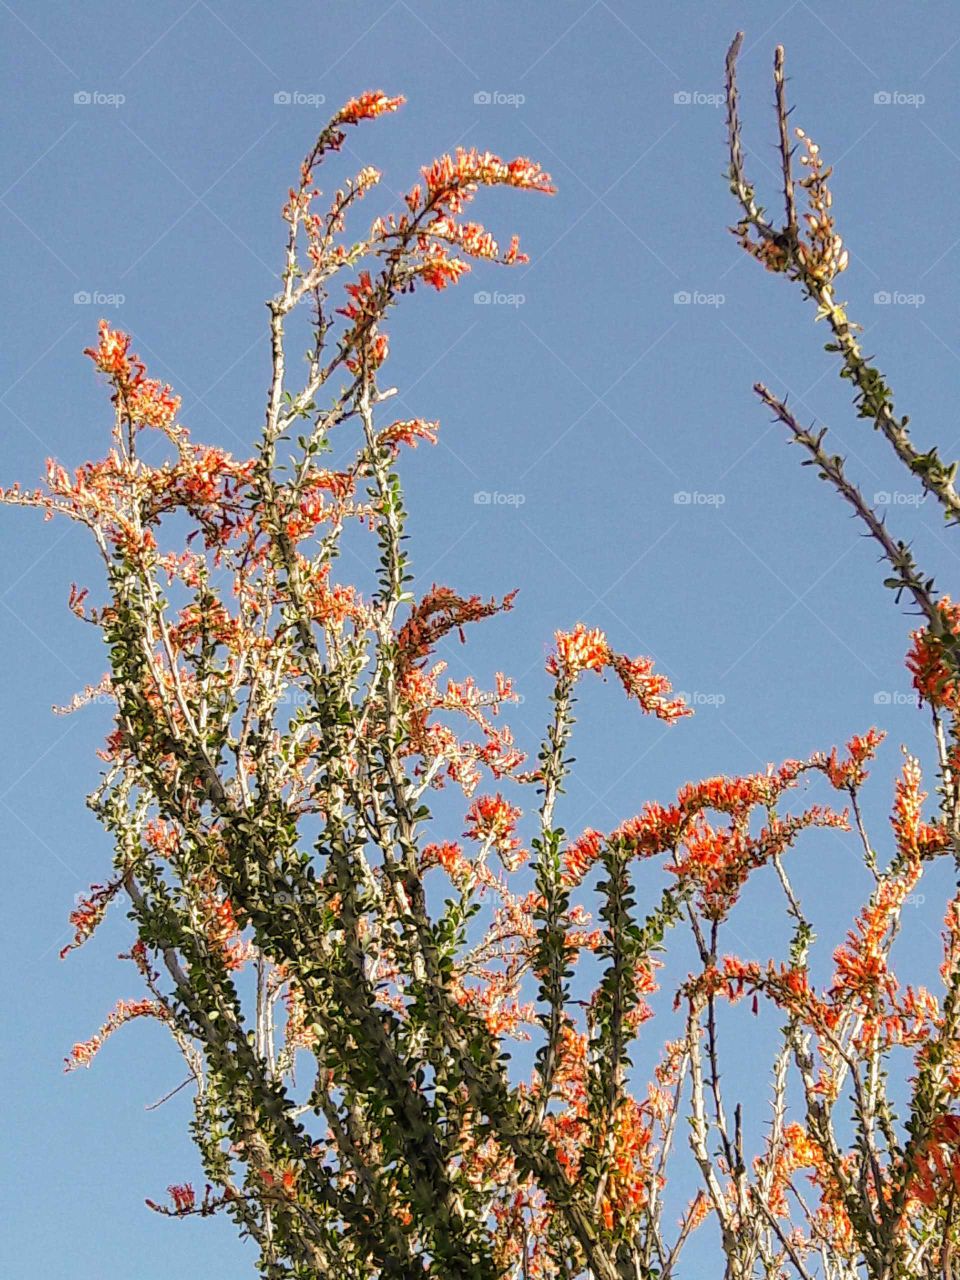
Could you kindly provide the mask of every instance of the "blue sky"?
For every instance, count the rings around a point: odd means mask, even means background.
[[[512,671],[524,696],[517,732],[530,747],[546,710],[543,658],[553,630],[580,620],[603,627],[619,650],[651,653],[698,706],[698,717],[667,732],[623,706],[612,688],[585,686],[565,826],[609,826],[696,775],[743,771],[828,746],[876,722],[889,730],[868,807],[882,833],[900,742],[925,751],[925,723],[911,703],[901,660],[909,626],[883,587],[874,551],[752,398],[755,379],[790,393],[800,415],[828,423],[867,495],[890,494],[890,518],[946,590],[955,589],[956,551],[935,510],[917,505],[871,430],[857,421],[800,295],[746,260],[726,230],[734,214],[723,178],[722,57],[734,30],[746,28],[742,84],[749,168],[776,200],[769,66],[775,42],[786,44],[796,116],[835,165],[835,211],[853,260],[841,290],[912,418],[918,441],[957,455],[958,286],[960,157],[954,125],[960,106],[960,24],[953,4],[675,3],[643,11],[625,1],[378,0],[362,5],[284,0],[172,0],[167,4],[0,0],[6,124],[0,143],[5,306],[0,368],[0,482],[38,479],[47,454],[73,465],[104,450],[109,406],[83,354],[101,314],[135,334],[135,348],[184,395],[182,418],[196,436],[242,453],[259,429],[267,374],[265,307],[281,257],[280,203],[327,111],[365,87],[407,94],[404,112],[350,136],[349,162],[378,164],[391,190],[405,190],[432,156],[460,144],[537,157],[557,180],[554,200],[496,192],[477,213],[499,231],[520,230],[532,263],[511,273],[480,270],[442,298],[419,293],[394,322],[391,372],[410,414],[441,419],[441,445],[407,459],[414,560],[424,588],[435,580],[485,594],[522,588],[513,614],[476,631],[468,650],[450,655],[463,671]],[[157,1113],[144,1109],[182,1079],[177,1058],[157,1028],[132,1028],[115,1038],[90,1072],[63,1077],[62,1056],[137,985],[114,957],[129,941],[123,913],[112,914],[96,944],[58,963],[75,894],[106,876],[110,851],[82,799],[96,782],[103,709],[58,721],[48,711],[103,671],[100,641],[64,609],[70,581],[95,581],[94,557],[74,530],[9,510],[0,521],[0,665],[4,730],[0,744],[0,808],[4,820],[5,1150],[10,1273],[74,1280],[242,1276],[251,1265],[228,1223],[168,1223],[142,1209],[143,1199],[198,1173],[186,1132],[187,1091]],[[866,887],[852,844],[826,832],[797,856],[797,880],[816,906],[829,952]],[[777,919],[760,891],[739,928],[760,955],[776,943]],[[915,909],[910,960],[923,968],[935,952],[933,899]]]

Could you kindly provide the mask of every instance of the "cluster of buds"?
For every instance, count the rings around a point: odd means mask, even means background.
[[[831,213],[832,197],[828,184],[833,168],[824,166],[818,145],[799,128],[795,132],[804,149],[799,162],[809,170],[799,184],[806,192],[809,210],[804,216],[808,231],[806,241],[798,244],[796,250],[797,258],[807,276],[822,285],[829,284],[837,274],[845,270],[848,264],[848,252],[843,246],[841,237],[836,234],[834,220]]]

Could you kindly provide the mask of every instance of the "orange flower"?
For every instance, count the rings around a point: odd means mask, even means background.
[[[703,1223],[713,1210],[713,1205],[705,1192],[699,1191],[687,1211],[686,1217],[689,1233],[697,1230]]]
[[[229,898],[222,897],[213,889],[202,898],[200,906],[204,914],[203,924],[208,941],[212,949],[219,954],[223,963],[229,971],[241,969],[251,954],[251,945],[240,938],[240,926],[235,917],[232,903]]]
[[[450,256],[446,250],[439,246],[434,246],[420,268],[419,273],[424,280],[438,291],[442,291],[449,284],[456,284],[462,276],[470,271],[470,266],[458,259]]]
[[[173,394],[169,385],[152,379],[143,379],[132,387],[126,401],[126,407],[131,419],[147,426],[161,428],[169,425],[174,421],[181,402],[180,397]]]
[[[551,675],[571,677],[587,670],[601,671],[610,659],[610,651],[604,633],[599,629],[587,630],[583,623],[578,622],[572,632],[557,631],[555,635],[556,653],[548,659],[547,670]]]
[[[588,829],[564,851],[564,866],[563,877],[565,882],[571,886],[578,884],[599,858],[602,851],[604,838],[599,831]]]
[[[75,930],[74,938],[68,945],[61,949],[59,955],[62,960],[71,951],[79,947],[91,936],[102,920],[109,905],[122,886],[124,880],[118,879],[105,886],[99,885],[91,885],[90,896],[81,899],[74,911],[70,913],[69,920]]]
[[[952,839],[948,829],[943,824],[923,822],[921,816],[921,806],[927,795],[920,789],[921,775],[919,763],[914,757],[908,757],[904,764],[901,777],[897,780],[894,809],[891,819],[897,842],[897,848],[903,856],[911,859],[927,857],[952,848]]]
[[[418,440],[424,440],[434,445],[437,441],[438,423],[419,419],[395,421],[379,432],[377,438],[379,444],[396,448],[402,443],[415,448]]]
[[[117,389],[114,399],[129,419],[142,425],[163,428],[172,425],[180,406],[180,398],[174,395],[169,385],[146,377],[146,369],[140,358],[129,350],[131,339],[129,335],[110,329],[106,320],[100,320],[98,330],[98,344],[96,348],[86,348],[83,352],[93,360],[98,370],[107,374],[113,381]]]
[[[868,775],[864,765],[874,757],[877,749],[886,736],[885,732],[871,728],[865,736],[853,736],[847,744],[848,757],[844,760],[839,760],[837,749],[833,748],[829,757],[824,760],[822,766],[832,785],[838,790],[848,790],[862,785]]]
[[[383,114],[394,112],[406,102],[404,96],[389,97],[381,91],[367,91],[347,102],[338,112],[335,118],[336,123],[355,124],[364,119],[373,119]]]
[[[360,273],[357,281],[344,285],[345,291],[353,300],[343,308],[338,308],[336,313],[354,321],[375,318],[378,313],[376,298],[369,271],[364,270]]]
[[[955,712],[960,710],[960,687],[957,680],[956,664],[946,659],[946,645],[960,638],[960,604],[953,603],[948,595],[937,602],[943,635],[937,635],[928,627],[912,632],[912,646],[907,656],[906,665],[913,675],[913,683],[921,697],[933,707]]]
[[[928,1208],[934,1208],[944,1203],[948,1197],[960,1192],[960,1115],[946,1114],[936,1118],[931,1126],[929,1136],[917,1160],[916,1171],[910,1183],[910,1193],[915,1199]]]
[[[881,879],[868,906],[863,909],[844,943],[833,953],[837,968],[831,993],[847,992],[871,1004],[883,993],[892,997],[896,990],[896,981],[888,971],[888,932],[896,920],[907,896],[915,886],[921,874],[921,863],[914,859],[897,875]]]
[[[186,1213],[192,1211],[196,1202],[196,1194],[191,1184],[181,1184],[179,1185],[171,1185],[167,1189],[174,1203],[175,1210],[179,1213]]]
[[[458,213],[480,185],[503,185],[550,194],[555,192],[549,174],[545,173],[537,163],[522,156],[507,163],[493,153],[457,148],[454,156],[445,153],[431,165],[422,169],[426,190],[426,200],[433,208]],[[420,192],[418,186],[409,195],[407,203],[414,213],[419,206]]]
[[[459,888],[464,888],[476,874],[482,880],[489,881],[494,878],[489,869],[478,868],[466,857],[458,844],[453,841],[426,845],[421,856],[421,868],[427,869],[433,866],[439,866],[447,873],[453,883]]]
[[[650,1183],[650,1172],[655,1151],[652,1145],[652,1131],[643,1106],[628,1098],[621,1103],[614,1118],[612,1140],[613,1150],[610,1160],[605,1194],[601,1209],[605,1225],[609,1231],[625,1229],[642,1211],[647,1202]]]
[[[632,659],[620,654],[611,654],[609,664],[618,676],[628,697],[636,699],[645,712],[669,723],[693,713],[680,698],[670,699],[666,696],[672,691],[668,677],[653,672],[653,660],[647,657]]]
[[[154,1017],[164,1021],[168,1017],[167,1010],[157,1001],[144,999],[134,1001],[120,1000],[96,1035],[86,1042],[80,1042],[74,1045],[69,1056],[65,1061],[65,1069],[68,1073],[78,1067],[88,1067],[106,1039],[127,1022],[139,1017]]]
[[[387,334],[377,334],[371,338],[366,350],[366,368],[372,372],[379,368],[385,361],[389,354],[389,339]],[[344,362],[349,370],[355,374],[359,374],[363,365],[361,360],[354,356],[347,358]]]
[[[604,633],[599,629],[588,630],[583,623],[577,623],[572,632],[555,632],[556,651],[548,658],[546,670],[555,677],[574,678],[587,669],[600,673],[608,666],[616,673],[628,697],[637,699],[644,711],[668,722],[692,713],[680,699],[668,699],[671,688],[669,678],[653,671],[654,661],[646,656],[632,659],[611,650]]]
[[[521,843],[513,834],[516,821],[521,815],[521,810],[509,804],[498,792],[495,796],[479,796],[471,805],[466,816],[468,825],[464,836],[486,843],[496,850],[509,870],[519,863],[518,853]]]

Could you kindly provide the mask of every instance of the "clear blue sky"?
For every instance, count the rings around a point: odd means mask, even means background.
[[[954,403],[958,371],[960,24],[954,3],[674,3],[374,0],[362,5],[301,0],[172,0],[167,4],[0,0],[5,92],[0,213],[4,243],[0,482],[38,479],[48,453],[71,465],[103,452],[109,406],[82,353],[101,314],[135,334],[137,350],[184,395],[182,416],[195,435],[242,453],[260,427],[267,369],[264,308],[280,259],[279,205],[326,110],[366,87],[409,96],[403,113],[350,135],[351,161],[378,164],[398,191],[435,155],[460,143],[539,158],[560,186],[555,200],[505,195],[486,201],[478,216],[523,235],[532,265],[512,273],[480,271],[442,298],[419,293],[393,326],[392,372],[411,414],[441,419],[443,443],[408,460],[414,560],[423,578],[487,593],[522,588],[514,613],[477,631],[460,669],[513,671],[525,696],[518,729],[528,747],[546,708],[542,657],[554,629],[580,619],[605,628],[618,649],[654,653],[680,689],[701,695],[698,718],[666,732],[623,708],[613,689],[586,685],[566,827],[609,826],[695,775],[748,770],[829,745],[876,722],[890,730],[872,790],[871,815],[881,834],[900,744],[927,740],[900,661],[909,626],[884,590],[873,550],[752,399],[755,378],[791,394],[798,412],[829,423],[868,495],[905,489],[878,440],[856,419],[799,293],[746,261],[725,229],[730,220],[719,95],[725,46],[739,25],[748,32],[741,72],[751,171],[775,199],[769,64],[776,41],[786,43],[797,116],[836,167],[835,208],[853,260],[842,290],[914,422],[918,442],[960,452]],[[104,709],[57,721],[48,712],[104,669],[98,637],[65,612],[70,580],[91,581],[95,561],[76,530],[10,511],[0,521],[2,743],[5,1186],[8,1273],[60,1280],[232,1280],[253,1270],[229,1223],[166,1223],[141,1207],[169,1183],[199,1176],[187,1136],[187,1091],[158,1113],[143,1109],[181,1080],[180,1062],[158,1028],[131,1027],[114,1039],[88,1074],[61,1075],[62,1055],[95,1030],[117,997],[138,994],[133,974],[113,957],[128,944],[127,921],[116,911],[92,946],[58,963],[75,894],[107,875],[110,851],[82,799],[96,782]],[[825,832],[794,863],[828,940],[839,939],[866,885],[851,843]],[[898,503],[890,515],[946,589],[956,588],[956,552],[935,511]],[[761,893],[745,926],[762,955],[778,931]],[[916,964],[933,956],[937,919],[918,906]],[[474,302],[478,289],[523,295],[521,304]],[[520,496],[523,502],[476,504],[476,492]],[[114,305],[74,301],[81,294],[123,295]]]

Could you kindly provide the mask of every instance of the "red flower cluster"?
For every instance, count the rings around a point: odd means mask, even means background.
[[[185,1213],[192,1211],[196,1203],[196,1194],[191,1184],[177,1184],[168,1186],[167,1190],[173,1201],[176,1212]]]
[[[853,736],[847,744],[847,756],[844,760],[839,760],[837,748],[833,748],[829,757],[822,757],[822,768],[836,790],[850,790],[861,786],[868,775],[864,765],[873,759],[879,746],[886,736],[885,732],[872,728],[864,736]]]
[[[589,630],[579,621],[572,632],[555,632],[555,652],[547,659],[547,672],[557,678],[573,679],[586,670],[601,672],[608,667],[616,673],[628,697],[637,699],[644,711],[668,722],[692,713],[680,699],[668,699],[672,687],[667,677],[654,673],[652,659],[645,657],[631,659],[612,650],[603,631],[596,628]]]
[[[180,406],[180,398],[174,395],[170,386],[146,377],[146,368],[138,356],[130,351],[131,336],[110,329],[106,320],[99,322],[99,340],[96,348],[86,348],[84,353],[92,359],[99,370],[110,377],[117,389],[113,400],[132,423],[164,429],[172,425]]]
[[[960,1193],[960,1114],[946,1114],[936,1119],[916,1165],[916,1171],[912,1179],[910,1188],[912,1196],[922,1204],[931,1208],[945,1204]]]
[[[481,153],[475,149],[457,148],[454,156],[444,154],[422,170],[424,180],[426,205],[458,214],[480,185],[503,185],[550,194],[556,193],[549,174],[545,173],[539,164],[525,157],[519,157],[507,163],[489,151]],[[407,195],[407,204],[414,213],[420,206],[420,189],[418,185]]]
[[[801,831],[811,826],[847,827],[847,816],[816,805],[798,815],[780,819],[771,810],[784,792],[795,786],[802,771],[816,762],[787,761],[777,769],[738,778],[716,777],[681,787],[675,804],[666,806],[651,802],[635,817],[625,821],[607,837],[592,829],[585,832],[564,851],[565,879],[572,884],[579,882],[601,854],[605,839],[618,842],[632,857],[649,858],[670,851],[675,858],[668,868],[682,883],[697,887],[701,906],[708,918],[723,919],[735,902],[749,874],[789,847]],[[757,808],[768,814],[767,824],[756,834],[750,834],[750,817]],[[728,816],[729,824],[721,829],[713,825],[704,816],[708,810]]]
[[[568,885],[573,886],[580,883],[590,868],[597,863],[601,855],[605,838],[601,833],[593,829],[588,829],[582,833],[580,837],[569,845],[564,852],[564,880]]]
[[[913,683],[921,698],[933,707],[955,712],[960,711],[960,692],[954,664],[947,661],[945,654],[945,643],[956,643],[960,636],[960,603],[953,603],[948,595],[937,602],[943,634],[936,634],[928,627],[912,632],[912,645],[905,660],[913,676]]]
[[[165,1021],[168,1016],[166,1009],[157,1001],[144,999],[134,1001],[120,1000],[96,1035],[87,1041],[75,1044],[65,1062],[65,1071],[71,1071],[78,1067],[88,1067],[106,1039],[127,1022],[140,1017],[153,1017]]]
[[[604,632],[598,629],[587,630],[583,623],[578,622],[572,632],[556,631],[555,636],[556,652],[547,660],[547,672],[554,676],[573,677],[586,670],[602,671],[610,660],[610,650]]]
[[[376,320],[380,313],[369,271],[365,270],[360,273],[357,281],[344,285],[345,291],[352,301],[342,308],[337,308],[337,313],[355,322]]]
[[[464,835],[496,850],[505,866],[512,870],[520,863],[521,841],[514,836],[515,825],[522,811],[505,800],[498,792],[495,796],[481,796],[476,798],[467,812],[466,819],[468,825]]]
[[[468,623],[481,620],[512,608],[517,591],[509,593],[501,600],[491,599],[485,602],[478,596],[463,597],[451,588],[435,585],[430,590],[414,608],[398,634],[399,664],[402,673],[410,666],[420,666],[443,637],[455,630],[464,641],[463,627]]]
[[[88,897],[82,898],[74,911],[70,913],[69,920],[75,930],[74,939],[59,951],[61,960],[71,951],[79,947],[91,936],[102,920],[110,903],[122,887],[123,881],[118,879],[106,885],[92,885]]]
[[[251,950],[250,945],[240,938],[240,925],[236,919],[231,901],[212,891],[202,899],[201,906],[204,913],[204,927],[209,944],[221,957],[226,968],[231,971],[240,969],[249,957]]]
[[[381,91],[367,91],[347,102],[337,113],[335,121],[347,124],[356,124],[365,119],[373,119],[381,115],[397,111],[405,101],[404,96],[389,97]]]
[[[417,419],[395,421],[377,434],[377,443],[396,450],[401,444],[416,448],[418,440],[424,440],[431,444],[436,444],[438,437],[438,423]]]
[[[951,831],[942,823],[928,823],[922,820],[921,811],[926,795],[921,788],[921,773],[919,763],[914,757],[908,757],[904,763],[901,775],[896,782],[894,808],[891,820],[899,854],[909,861],[919,861],[926,857],[934,856],[949,849],[952,843]]]
[[[636,699],[645,712],[669,723],[693,713],[680,698],[671,699],[666,696],[671,692],[670,682],[666,676],[654,673],[652,659],[645,657],[630,659],[624,655],[613,653],[610,659],[610,666],[618,676],[628,697]]]

